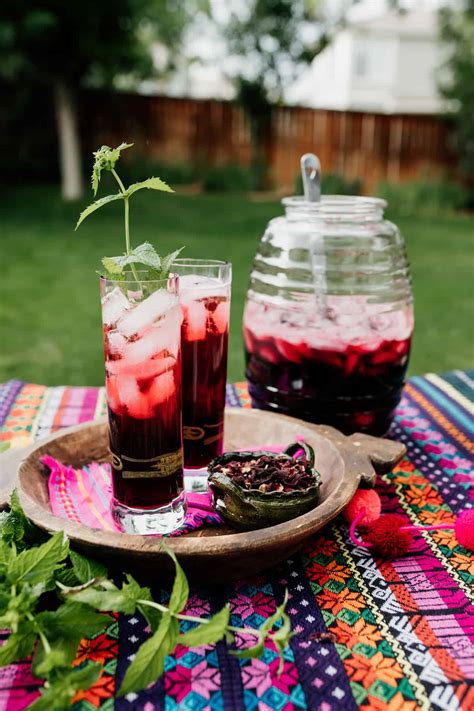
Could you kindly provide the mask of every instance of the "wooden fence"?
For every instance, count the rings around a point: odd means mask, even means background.
[[[381,180],[402,181],[412,180],[420,176],[434,176],[454,169],[454,159],[449,150],[449,124],[438,117],[415,115],[394,115],[309,109],[297,107],[285,108],[275,107],[272,112],[270,133],[265,148],[272,183],[278,189],[291,190],[299,168],[299,157],[310,150],[319,154],[324,172],[339,173],[348,178],[362,178],[365,191],[371,191]],[[237,162],[246,165],[250,163],[252,151],[248,121],[240,108],[231,102],[140,96],[133,94],[107,94],[100,92],[88,92],[83,96],[81,113],[85,146],[90,150],[104,142],[114,146],[123,140],[134,141],[141,156],[169,163],[205,161],[209,165]]]

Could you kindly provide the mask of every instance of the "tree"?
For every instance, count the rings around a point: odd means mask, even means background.
[[[447,48],[449,55],[444,67],[444,77],[440,81],[440,90],[443,96],[450,101],[450,112],[455,126],[454,137],[455,149],[459,157],[459,164],[463,172],[474,175],[474,26],[474,0],[464,0],[461,9],[443,8],[440,12],[440,28],[441,38]]]
[[[41,86],[54,99],[63,198],[75,199],[81,196],[82,189],[80,144],[76,105],[79,88],[90,86],[112,86],[116,77],[126,75],[131,82],[152,75],[153,65],[149,46],[152,40],[159,40],[165,47],[175,48],[179,42],[186,20],[186,15],[180,4],[162,0],[80,0],[3,0],[0,18],[0,76],[6,84],[23,90],[25,86]]]
[[[265,182],[265,156],[271,133],[271,106],[282,101],[284,89],[313,58],[326,47],[334,30],[341,25],[344,12],[337,16],[324,14],[319,0],[247,0],[232,13],[224,29],[231,57],[237,58],[234,79],[238,101],[249,118],[253,149],[253,165],[260,188]]]

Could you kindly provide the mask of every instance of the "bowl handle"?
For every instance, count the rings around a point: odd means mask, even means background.
[[[381,473],[386,473],[392,470],[395,465],[405,456],[407,450],[404,444],[384,438],[379,438],[362,433],[354,433],[347,438],[350,443],[368,457],[376,472]]]
[[[361,433],[355,433],[347,437],[336,429],[325,425],[314,425],[314,429],[321,435],[330,440],[344,455],[348,469],[354,473],[366,486],[374,486],[376,474],[389,472],[406,455],[406,446],[398,442]]]

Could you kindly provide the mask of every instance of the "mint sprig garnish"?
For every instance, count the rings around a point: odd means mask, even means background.
[[[158,254],[153,246],[148,242],[142,244],[135,248],[131,247],[129,209],[129,201],[131,196],[142,189],[149,189],[164,192],[175,192],[164,181],[157,177],[153,177],[133,184],[126,188],[115,169],[116,164],[120,157],[123,150],[131,148],[133,144],[122,143],[114,149],[104,145],[94,153],[95,157],[91,179],[93,193],[95,198],[99,187],[102,171],[111,172],[119,187],[118,193],[102,197],[91,204],[81,212],[75,229],[77,230],[84,220],[97,210],[110,203],[122,199],[124,206],[125,253],[121,256],[103,257],[104,276],[113,280],[120,280],[125,278],[128,266],[131,271],[136,282],[140,282],[136,268],[136,264],[144,267],[145,272],[142,276],[141,281],[163,279],[167,278],[173,262],[182,250],[182,248],[162,258]]]
[[[116,163],[119,160],[122,149],[123,150],[133,147],[133,144],[128,144],[123,142],[117,147],[113,149],[105,145],[93,153],[95,157],[91,179],[93,193],[95,198],[97,193],[101,177],[102,170],[113,171]]]
[[[0,514],[0,629],[8,629],[11,633],[0,649],[0,667],[33,656],[32,669],[34,674],[45,682],[40,695],[28,708],[34,711],[66,710],[70,708],[75,693],[93,686],[103,670],[100,664],[89,662],[73,667],[81,639],[99,635],[111,620],[110,613],[143,614],[150,628],[151,635],[140,647],[128,668],[118,693],[122,696],[145,688],[163,673],[166,656],[172,654],[179,643],[190,647],[213,644],[223,639],[233,645],[235,635],[252,636],[257,641],[253,646],[233,651],[238,657],[257,657],[263,653],[265,642],[271,639],[280,656],[280,671],[284,662],[284,652],[293,634],[285,608],[288,596],[259,629],[230,626],[230,607],[226,605],[210,618],[195,617],[184,612],[189,596],[189,585],[185,574],[174,553],[163,544],[163,548],[175,563],[175,577],[167,607],[157,601],[148,587],[140,585],[131,575],[125,574],[120,582],[110,579],[106,567],[101,563],[70,550],[68,538],[61,532],[49,537],[28,521],[14,492],[10,512]],[[180,623],[187,623],[183,632]]]
[[[131,250],[127,255],[113,257],[103,257],[102,263],[106,272],[111,278],[120,279],[124,274],[125,267],[139,264],[147,267],[147,278],[156,279],[163,279],[167,277],[171,268],[172,264],[182,250],[182,248],[175,251],[163,258],[159,256],[154,248],[148,241]]]

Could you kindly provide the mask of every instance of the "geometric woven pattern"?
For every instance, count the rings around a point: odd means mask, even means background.
[[[82,642],[78,662],[86,658],[99,659],[105,664],[104,673],[95,686],[75,699],[74,711],[101,709],[160,711],[242,710],[287,711],[294,709],[349,711],[353,709],[408,711],[423,709],[450,711],[474,709],[474,564],[472,556],[458,545],[451,530],[433,531],[416,536],[409,553],[399,560],[382,561],[349,541],[346,525],[340,519],[312,539],[299,555],[261,576],[223,587],[200,586],[192,592],[187,611],[200,615],[210,614],[230,601],[233,624],[256,628],[274,611],[288,589],[288,610],[295,634],[286,655],[283,673],[278,677],[278,656],[270,643],[260,659],[236,660],[225,642],[191,650],[180,646],[172,657],[167,657],[165,675],[146,691],[115,700],[115,692],[136,649],[147,636],[144,619],[119,615],[106,631],[93,640]],[[440,376],[432,374],[413,378],[407,384],[390,435],[406,444],[409,455],[389,474],[378,477],[377,486],[385,512],[401,514],[411,523],[453,522],[457,512],[474,505],[472,416],[473,374],[457,371]],[[13,446],[21,446],[61,428],[102,416],[106,407],[102,388],[47,387],[12,381],[0,387],[0,440],[10,440]],[[37,681],[31,677],[28,662],[0,670],[0,711],[25,708],[37,694]],[[250,406],[244,383],[228,387],[228,405]]]

